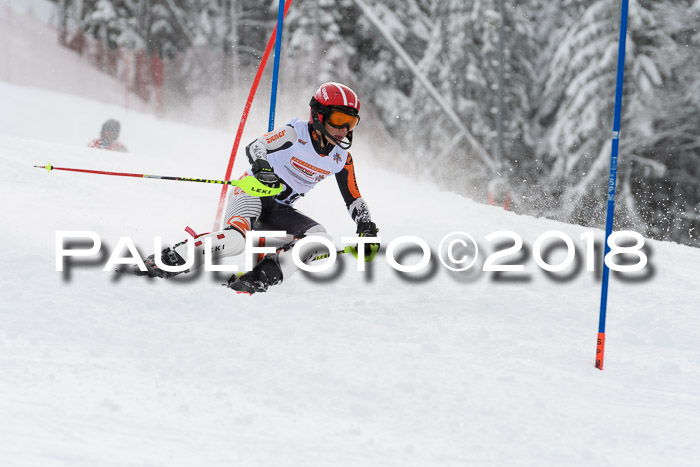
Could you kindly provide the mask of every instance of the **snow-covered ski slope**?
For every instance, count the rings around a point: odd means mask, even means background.
[[[611,278],[605,372],[593,368],[600,289],[594,273],[585,272],[583,228],[514,214],[483,205],[382,169],[373,162],[373,151],[359,126],[353,151],[361,189],[381,230],[384,245],[405,234],[422,238],[436,251],[442,237],[453,231],[466,231],[479,241],[482,261],[495,248],[484,237],[502,229],[521,235],[529,254],[509,258],[525,263],[525,274],[506,274],[507,281],[486,272],[450,273],[434,257],[427,272],[406,277],[393,270],[382,253],[363,275],[347,259],[336,277],[298,274],[266,294],[242,297],[219,285],[224,278],[207,272],[186,280],[162,281],[105,273],[97,263],[74,266],[67,275],[55,271],[56,231],[90,230],[98,233],[108,254],[121,236],[130,236],[144,254],[150,253],[155,235],[168,244],[185,238],[185,225],[204,232],[212,228],[220,186],[43,171],[31,167],[35,164],[208,178],[222,178],[234,133],[191,127],[66,94],[0,82],[0,177],[2,264],[0,276],[0,466],[319,466],[543,466],[698,465],[700,454],[700,339],[698,278],[700,251],[681,245],[649,241],[651,277],[635,283]],[[576,244],[584,265],[557,274],[574,278],[556,281],[542,273],[531,258],[535,239],[550,229],[568,234]],[[297,206],[324,224],[336,240],[355,231],[333,180],[322,184]],[[84,148],[106,118],[119,117],[127,155]],[[264,106],[250,120],[245,142],[267,128]],[[246,168],[241,155],[233,173]],[[278,120],[295,117],[279,109]],[[403,262],[415,263],[419,256],[411,253]]]

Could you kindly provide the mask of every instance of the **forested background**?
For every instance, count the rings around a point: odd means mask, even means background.
[[[606,0],[504,0],[500,9],[499,0],[294,0],[284,25],[283,71],[286,82],[298,82],[304,104],[318,84],[329,79],[347,83],[361,95],[364,123],[381,127],[392,150],[378,149],[377,158],[405,173],[433,179],[451,190],[485,202],[489,188],[499,200],[509,191],[516,212],[598,227],[604,224],[611,139],[621,2]],[[631,228],[653,238],[700,246],[700,0],[630,0],[615,229]],[[58,7],[60,27],[71,32],[84,31],[110,48],[121,47],[161,56],[166,66],[166,93],[182,105],[194,105],[199,96],[219,96],[240,81],[251,80],[276,20],[278,0],[59,0]],[[456,126],[413,73],[422,73],[456,114],[468,134]],[[374,17],[417,65],[412,67],[399,57],[370,19]],[[499,102],[499,77],[502,81],[503,100]],[[502,56],[498,51],[501,31],[503,40]],[[494,165],[485,163],[483,153]],[[243,109],[228,109],[237,114]]]

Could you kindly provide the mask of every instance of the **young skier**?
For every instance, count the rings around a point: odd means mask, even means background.
[[[245,236],[249,230],[286,231],[288,243],[275,253],[267,254],[252,270],[241,275],[233,274],[228,281],[228,287],[240,293],[265,292],[270,285],[279,284],[298,269],[292,260],[290,250],[298,240],[306,236],[329,236],[319,223],[303,214],[293,207],[295,201],[306,194],[325,178],[334,175],[350,215],[357,225],[357,234],[361,237],[376,237],[378,230],[371,218],[369,210],[358,189],[352,157],[347,151],[352,143],[354,130],[359,121],[360,102],[356,93],[344,84],[329,82],[321,85],[310,102],[310,120],[293,119],[284,126],[261,136],[246,147],[246,154],[251,165],[250,172],[262,183],[271,187],[283,186],[283,192],[273,197],[254,197],[237,188],[229,194],[224,231],[208,234],[217,245],[218,257],[241,254],[245,248]],[[166,265],[184,265],[188,246],[183,242],[161,252],[161,262]],[[144,274],[153,277],[170,277],[176,274],[158,268],[152,254],[145,262],[148,270]],[[305,262],[316,256],[317,252],[311,244],[299,256]],[[367,258],[380,247],[376,243],[371,243],[366,246]],[[198,240],[195,252],[203,243]]]

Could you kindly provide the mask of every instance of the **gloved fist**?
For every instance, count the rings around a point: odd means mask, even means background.
[[[357,233],[359,237],[376,237],[378,232],[378,227],[377,229],[376,224],[370,221],[371,222],[361,222],[357,224]]]
[[[359,237],[377,237],[378,229],[376,226],[376,224],[370,221],[371,222],[362,222],[358,223],[357,228],[357,233]],[[379,241],[375,243],[367,243],[365,247],[365,261],[368,262],[372,261],[380,247]],[[353,256],[357,257],[358,246],[354,248]]]
[[[269,187],[274,188],[278,188],[280,185],[280,180],[277,174],[273,170],[269,164],[266,160],[258,159],[253,163],[252,168],[253,175],[263,184]]]

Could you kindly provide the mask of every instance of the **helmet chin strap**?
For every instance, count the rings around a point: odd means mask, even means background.
[[[325,125],[321,122],[316,111],[312,112],[312,119],[314,128],[321,133],[323,137],[332,142],[339,147],[345,150],[351,148],[353,136],[352,131],[348,132],[346,137],[348,141],[339,141],[334,137],[325,129]]]

